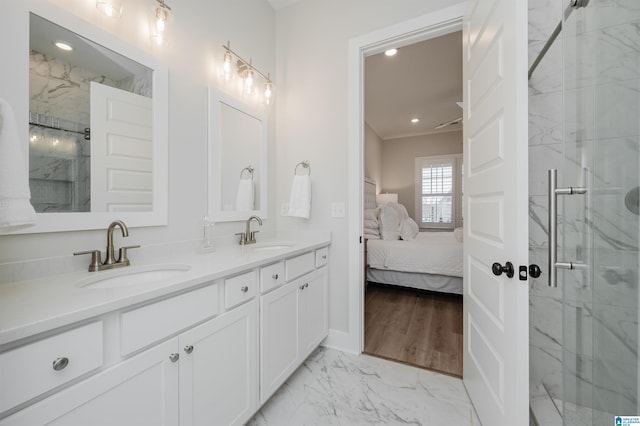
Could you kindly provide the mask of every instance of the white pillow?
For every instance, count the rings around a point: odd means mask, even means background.
[[[455,228],[453,232],[455,238],[458,242],[462,243],[463,241],[463,237],[464,231],[463,233],[463,228]]]
[[[369,239],[378,240],[381,238],[379,234],[375,234],[367,233],[365,230],[365,232],[363,235],[365,239]]]
[[[398,216],[401,221],[409,217],[408,213],[404,205],[397,203],[387,203],[386,205],[396,210]]]
[[[377,232],[378,232],[379,223],[377,219],[374,220],[370,219],[364,219],[363,226],[365,229],[369,229],[374,230]]]
[[[407,217],[402,222],[400,233],[400,236],[402,240],[408,241],[412,240],[418,235],[419,231],[419,227],[415,221],[411,218]]]
[[[380,206],[379,218],[380,224],[380,233],[383,240],[398,240],[400,237],[400,219],[397,212],[395,208],[392,207],[387,204]]]
[[[365,209],[364,212],[364,219],[367,220],[367,219],[374,220],[378,221],[379,208],[375,208],[373,209]]]

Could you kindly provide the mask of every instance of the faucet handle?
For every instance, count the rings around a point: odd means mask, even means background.
[[[88,270],[90,272],[94,272],[98,270],[101,265],[101,254],[100,250],[90,250],[86,251],[74,252],[73,254],[77,256],[77,255],[81,255],[90,254],[92,255],[91,261]]]
[[[257,230],[255,231],[250,232],[250,236],[249,240],[252,242],[256,242],[256,238],[255,235],[261,231]]]
[[[247,235],[243,232],[239,232],[241,233],[235,233],[234,235],[240,236],[240,240],[239,243],[240,245],[244,245],[247,241]]]
[[[138,248],[141,246],[139,245],[133,245],[129,246],[124,246],[119,249],[119,255],[118,259],[116,263],[121,264],[129,265],[130,263],[129,259],[127,257],[127,250],[129,249]]]

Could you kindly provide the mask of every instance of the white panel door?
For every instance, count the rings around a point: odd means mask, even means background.
[[[91,81],[90,89],[91,129],[91,211],[112,211],[116,212],[141,211],[149,212],[153,210],[152,199],[153,182],[152,169],[153,146],[152,109],[152,99]]]
[[[257,300],[253,300],[180,335],[180,425],[184,426],[243,425],[258,408],[258,307]]]
[[[528,281],[518,280],[518,267],[528,265],[528,241],[527,68],[527,2],[511,0],[471,0],[464,17],[463,32],[464,137],[464,229],[464,382],[483,425],[528,425]],[[508,260],[513,264],[515,274],[512,278],[492,273],[492,263],[497,262],[504,266]]]

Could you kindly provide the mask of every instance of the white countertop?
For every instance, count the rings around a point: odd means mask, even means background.
[[[171,294],[193,288],[205,283],[312,250],[330,244],[330,234],[306,236],[295,239],[268,241],[260,241],[258,245],[222,247],[211,253],[196,253],[170,256],[150,262],[134,263],[130,267],[98,272],[75,272],[16,282],[0,284],[0,346],[60,327]],[[146,266],[183,264],[191,266],[189,270],[177,276],[148,284],[106,288],[80,287],[82,282],[99,274],[113,273]],[[277,249],[255,249],[277,243],[283,243],[291,246]]]

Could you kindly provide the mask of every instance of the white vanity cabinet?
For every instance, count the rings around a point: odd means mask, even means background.
[[[174,338],[143,352],[20,411],[15,414],[0,421],[2,426],[49,425],[72,426],[79,425],[105,426],[118,425],[176,425],[178,421],[178,364],[171,361],[170,356],[178,347],[178,339]]]
[[[114,425],[211,426],[243,425],[321,342],[328,333],[328,288],[326,247],[304,251],[298,255],[234,270],[233,274],[213,276],[195,287],[123,307],[47,333],[20,346],[13,344],[6,351],[0,345],[0,426],[46,425]]]
[[[315,253],[309,253],[285,262],[286,276],[291,277],[301,276],[274,290],[260,296],[260,403],[266,402],[271,396],[320,343],[328,334],[328,277],[326,263],[315,269]]]
[[[215,426],[241,425],[248,421],[258,407],[258,301],[254,299],[179,336],[180,346],[180,426],[202,425]]]

